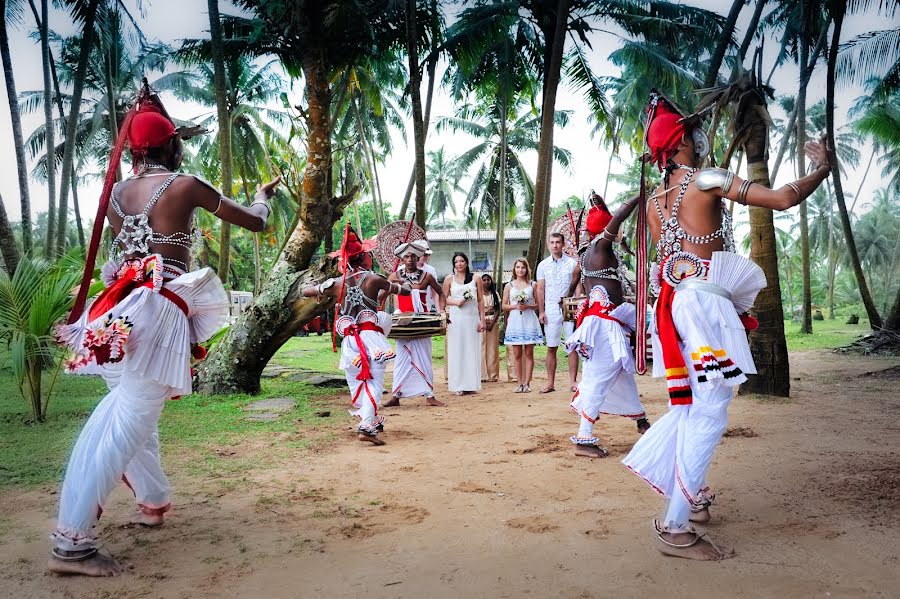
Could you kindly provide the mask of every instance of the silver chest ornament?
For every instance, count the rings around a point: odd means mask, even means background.
[[[147,213],[141,213],[136,215],[127,215],[124,217],[122,227],[119,234],[116,239],[124,246],[125,253],[130,254],[145,254],[149,253],[149,245],[152,239],[153,231],[149,223],[149,219]]]

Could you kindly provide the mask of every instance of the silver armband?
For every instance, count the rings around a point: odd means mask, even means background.
[[[332,279],[328,279],[316,287],[317,291],[320,295],[325,293],[327,289],[334,285],[335,281],[332,277]]]
[[[727,194],[734,180],[734,173],[721,168],[704,168],[698,173],[695,179],[696,186],[701,190],[706,191],[716,188],[720,188],[723,195]]]

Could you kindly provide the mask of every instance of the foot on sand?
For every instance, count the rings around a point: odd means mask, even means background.
[[[665,555],[703,561],[716,561],[730,558],[734,555],[733,551],[721,549],[696,532],[685,532],[677,533],[659,532],[658,537],[657,549]]]
[[[389,401],[383,404],[382,403],[382,407],[395,407],[400,406],[400,398],[395,396],[393,396]]]
[[[446,404],[438,400],[434,397],[427,397],[426,400],[426,404],[427,406],[438,407],[446,407]]]
[[[603,448],[596,445],[582,445],[580,444],[576,446],[574,451],[576,456],[592,458],[604,458],[609,456],[608,451]]]
[[[106,577],[118,575],[123,569],[115,560],[96,551],[86,553],[89,556],[79,560],[79,553],[84,556],[85,552],[68,552],[60,550],[54,550],[48,562],[48,570],[54,573],[64,575],[79,575],[95,577]]]
[[[139,509],[135,515],[129,520],[129,525],[138,525],[151,528],[160,527],[164,522],[164,515],[160,514],[148,514]]]
[[[372,444],[376,446],[380,446],[385,445],[385,442],[374,435],[370,435],[362,433],[358,433],[357,439],[362,442],[367,442]]]
[[[645,418],[641,418],[637,420],[637,429],[640,434],[644,434],[651,426],[649,421]]]
[[[554,392],[555,391],[555,387],[551,385],[550,385],[543,387],[540,391],[541,394],[545,394],[547,393]]]

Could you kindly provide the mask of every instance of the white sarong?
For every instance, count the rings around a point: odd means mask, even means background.
[[[733,396],[733,388],[746,380],[744,373],[756,373],[744,327],[732,302],[712,286],[705,290],[703,280],[678,287],[672,305],[673,321],[680,340],[680,348],[689,376],[693,402],[688,405],[670,405],[669,412],[657,421],[639,440],[623,460],[625,465],[648,483],[651,487],[671,500],[665,523],[668,527],[685,528],[689,526],[690,509],[702,507],[701,493],[714,451],[727,427],[727,408]],[[656,318],[652,318],[653,374],[658,377],[666,375],[661,346],[656,329]],[[720,364],[729,360],[738,368],[712,370],[703,366],[708,355],[714,355]],[[744,282],[736,279],[735,287]]]
[[[623,303],[608,314],[619,322],[592,315],[586,316],[579,327],[565,342],[567,353],[577,352],[584,358],[583,377],[573,398],[570,408],[593,422],[601,414],[619,415],[635,419],[646,417],[634,379],[634,368],[633,355],[626,335],[634,328],[635,310],[633,304]]]
[[[378,433],[377,426],[384,421],[378,415],[384,383],[384,379],[387,363],[396,356],[386,336],[391,329],[391,316],[383,312],[377,312],[377,324],[383,332],[368,330],[360,331],[359,335],[365,348],[369,363],[370,379],[360,381],[357,377],[361,372],[360,349],[354,336],[348,335],[342,340],[339,367],[344,370],[351,397],[351,404],[354,409],[349,413],[360,418],[358,429],[362,432],[372,435]]]
[[[185,274],[165,283],[165,287],[179,296],[188,307],[188,316],[171,300],[147,287],[134,290],[102,317],[87,323],[87,310],[81,320],[64,331],[67,345],[83,353],[85,337],[106,335],[105,323],[126,322],[131,326],[121,340],[122,359],[114,363],[97,364],[97,354],[81,354],[74,373],[94,372],[104,376],[110,391],[94,410],[80,434],[71,455],[62,487],[57,530],[50,537],[57,549],[68,551],[88,550],[98,545],[93,528],[111,491],[122,480],[132,489],[139,507],[144,513],[161,515],[170,509],[170,486],[160,464],[158,423],[166,398],[191,393],[190,359],[192,342],[203,342],[218,331],[228,315],[228,298],[218,278],[209,268]]]
[[[393,376],[392,393],[394,397],[408,397],[421,396],[430,397],[434,396],[433,385],[434,379],[432,363],[432,338],[427,338],[406,340],[402,339],[396,339],[396,357]]]

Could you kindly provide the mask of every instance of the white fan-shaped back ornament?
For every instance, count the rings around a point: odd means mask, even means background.
[[[726,289],[731,293],[733,303],[739,313],[747,312],[752,306],[758,294],[767,284],[765,274],[759,266],[750,260],[730,252],[718,251],[713,253],[708,272],[708,281]]]

